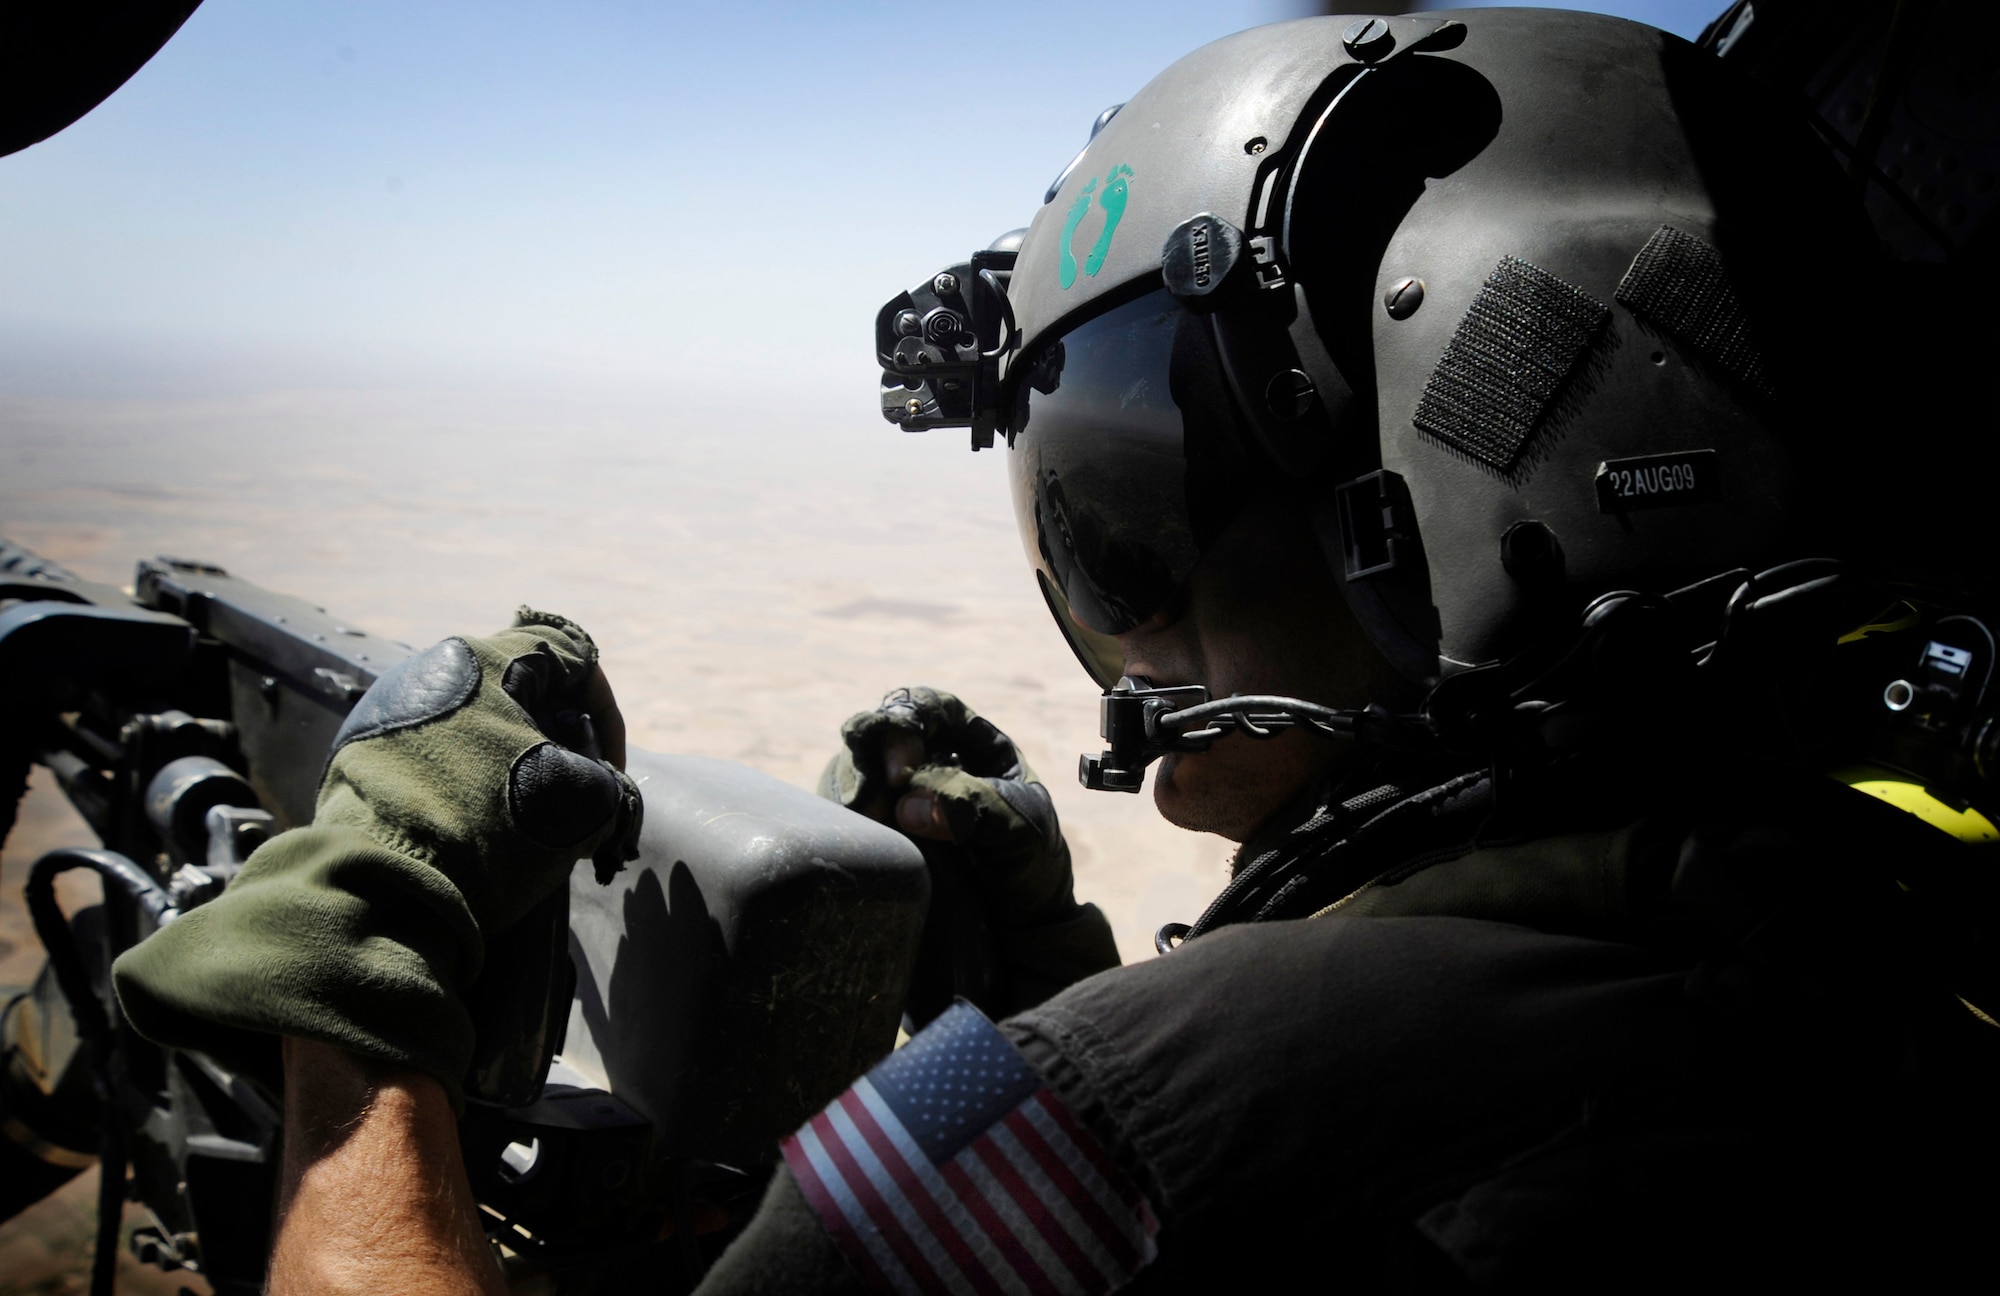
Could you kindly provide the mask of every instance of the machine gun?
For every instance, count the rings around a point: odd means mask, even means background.
[[[897,832],[732,762],[631,751],[626,765],[648,802],[641,858],[606,888],[588,870],[498,941],[469,997],[478,1039],[460,1138],[488,1231],[510,1263],[547,1272],[562,1291],[620,1290],[637,1274],[692,1284],[755,1201],[785,1135],[892,1047],[928,903],[929,880],[919,851]],[[6,1005],[0,1088],[0,1220],[11,1216],[96,1161],[102,1170],[96,1288],[107,1293],[124,1197],[142,1202],[153,1219],[132,1240],[142,1260],[201,1273],[219,1293],[259,1291],[269,1246],[282,1109],[275,1072],[238,1070],[202,1053],[158,1048],[129,1029],[110,990],[109,967],[119,953],[222,890],[262,840],[309,819],[334,731],[379,673],[412,650],[207,564],[165,558],[139,563],[132,593],[93,583],[0,540],[0,839],[11,826],[32,763],[46,767],[100,840],[43,855],[31,868],[26,899],[50,959],[33,986]],[[104,902],[66,916],[56,904],[55,876],[73,868],[97,874]]]

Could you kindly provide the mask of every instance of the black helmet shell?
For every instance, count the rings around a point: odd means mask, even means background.
[[[1360,18],[1307,19],[1244,32],[1207,46],[1168,68],[1103,125],[1028,228],[1008,285],[1023,359],[1088,317],[1161,286],[1162,246],[1183,223],[1204,214],[1235,225],[1258,258],[1244,293],[1190,306],[1209,313],[1245,406],[1292,366],[1309,377],[1319,402],[1290,432],[1309,452],[1272,456],[1320,501],[1319,532],[1352,606],[1384,655],[1418,680],[1509,655],[1532,643],[1545,617],[1616,588],[1666,590],[1723,571],[1825,549],[1818,516],[1847,496],[1834,427],[1863,417],[1845,380],[1864,340],[1873,246],[1825,153],[1803,122],[1687,42],[1633,22],[1574,12],[1477,10],[1378,19],[1389,35],[1349,49]]]
[[[1248,30],[1206,45],[1172,65],[1125,103],[1091,140],[1028,227],[1008,288],[1025,352],[1051,327],[1141,283],[1157,286],[1166,234],[1189,216],[1209,210],[1244,225],[1259,174],[1271,171],[1277,149],[1292,132],[1308,102],[1337,66],[1354,62],[1341,46],[1341,20],[1305,19]],[[1437,18],[1389,20],[1399,29],[1414,33],[1437,26]],[[1113,225],[1103,258],[1093,271],[1086,267],[1108,224]],[[1121,185],[1115,225],[1104,194]]]

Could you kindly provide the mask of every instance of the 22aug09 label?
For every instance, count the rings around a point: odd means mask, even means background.
[[[1595,481],[1600,512],[1614,513],[1708,502],[1721,498],[1716,450],[1704,449],[1602,461],[1596,470]]]

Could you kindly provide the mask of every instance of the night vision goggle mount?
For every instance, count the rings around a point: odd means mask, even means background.
[[[878,360],[883,371],[881,396],[883,417],[910,432],[969,425],[973,450],[992,447],[999,414],[999,361],[1020,343],[1020,333],[1006,292],[1017,252],[1007,248],[976,251],[969,261],[941,270],[926,282],[896,296],[879,311],[876,322]]]

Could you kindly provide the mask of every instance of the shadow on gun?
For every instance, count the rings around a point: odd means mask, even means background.
[[[490,945],[481,978],[468,995],[479,1037],[460,1137],[489,1233],[515,1268],[549,1275],[561,1291],[618,1290],[643,1273],[650,1285],[692,1284],[754,1206],[782,1138],[893,1046],[929,894],[918,849],[887,828],[733,762],[632,751],[627,766],[647,798],[641,859],[603,888],[589,870]],[[164,558],[139,563],[133,594],[87,581],[0,539],[0,840],[11,827],[32,764],[46,765],[100,842],[47,853],[32,866],[26,896],[49,959],[32,988],[6,1004],[0,1092],[0,1219],[7,1219],[95,1162],[103,1163],[97,1284],[107,1293],[123,1196],[143,1202],[153,1220],[132,1239],[141,1260],[202,1273],[219,1292],[260,1290],[271,1231],[282,1107],[275,1072],[239,1073],[200,1053],[158,1048],[129,1030],[108,987],[111,960],[177,915],[214,897],[269,835],[309,821],[333,733],[379,672],[412,650],[206,564]],[[80,867],[102,880],[104,902],[66,916],[56,904],[55,875]]]

